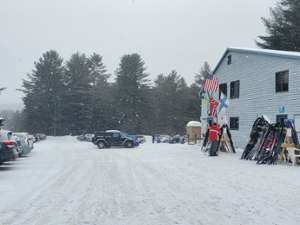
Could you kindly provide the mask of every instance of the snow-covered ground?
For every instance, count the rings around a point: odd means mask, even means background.
[[[252,162],[239,160],[239,155],[223,154],[215,158],[209,158],[199,150],[199,146],[156,144],[147,143],[135,149],[119,149],[99,150],[90,143],[79,142],[71,137],[50,138],[46,141],[38,143],[30,156],[7,164],[0,167],[0,225],[163,225],[276,225],[300,225],[300,168],[282,165],[272,166],[259,166]]]

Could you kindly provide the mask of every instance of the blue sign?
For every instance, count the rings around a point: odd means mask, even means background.
[[[279,106],[278,108],[278,112],[281,113],[285,113],[285,106]]]

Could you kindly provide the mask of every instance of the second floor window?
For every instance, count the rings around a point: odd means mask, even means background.
[[[280,71],[282,72],[277,72],[276,75],[276,92],[288,92],[289,88],[289,71]]]
[[[220,84],[219,87],[219,100],[221,97],[221,93],[223,93],[227,98],[227,83],[222,83],[224,84]]]
[[[234,81],[230,83],[230,97],[231,99],[238,98],[239,98],[240,94],[240,81],[238,80],[239,81]]]
[[[228,55],[227,58],[227,65],[231,65],[232,63],[232,55]]]

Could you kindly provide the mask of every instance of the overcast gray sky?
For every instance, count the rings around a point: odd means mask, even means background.
[[[206,59],[213,66],[221,56],[225,48],[229,46],[240,47],[256,47],[254,41],[257,35],[264,34],[265,30],[260,20],[261,16],[269,16],[269,8],[275,5],[276,0],[152,0],[1,0],[0,15],[0,85],[8,88],[0,97],[0,108],[22,104],[22,95],[14,90],[21,87],[22,79],[33,69],[34,63],[44,52],[50,49],[55,49],[66,59],[73,53],[77,51],[88,54],[95,52],[101,54],[110,73],[114,72],[122,55],[136,52],[142,55],[152,79],[160,73],[167,73],[175,68],[190,84],[193,80],[195,74]]]

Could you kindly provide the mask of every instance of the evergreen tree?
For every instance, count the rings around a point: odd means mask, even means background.
[[[267,31],[267,36],[259,36],[260,40],[256,42],[259,47],[267,49],[271,49],[291,51],[300,51],[300,0],[281,0],[276,7],[271,9],[271,19],[263,18],[262,19]]]
[[[184,134],[185,125],[190,119],[187,113],[189,104],[188,100],[189,96],[189,89],[184,79],[174,70],[168,75],[164,76],[163,74],[159,75],[155,81],[155,87],[154,91],[155,99],[155,108],[156,128],[155,132],[158,133],[175,134],[179,133]]]
[[[56,51],[50,50],[43,54],[39,61],[35,63],[35,68],[31,74],[29,74],[27,80],[23,80],[23,91],[25,95],[23,99],[25,107],[24,111],[25,115],[25,126],[29,132],[42,132],[51,135],[58,135],[61,131],[61,104],[62,106],[61,97],[63,90],[63,65],[62,67],[63,60]]]
[[[90,104],[92,116],[91,114],[91,123],[90,130],[91,132],[109,129],[114,126],[112,117],[114,113],[113,108],[112,95],[111,86],[108,82],[108,78],[111,76],[107,72],[106,68],[102,61],[102,57],[98,54],[94,53],[88,58],[89,72],[92,80],[91,82],[92,86],[91,91],[91,100]]]
[[[136,54],[132,54],[130,55],[124,55],[121,59],[119,67],[117,70],[116,75],[117,75],[115,88],[114,95],[115,102],[117,109],[117,121],[120,128],[129,132],[136,132],[134,133],[144,132],[144,128],[149,120],[149,109],[150,105],[149,98],[149,80],[147,79],[148,75],[145,71],[145,64],[140,55]]]
[[[3,110],[0,112],[1,117],[5,118],[5,123],[3,127],[3,128],[8,130],[17,132],[21,132],[25,130],[23,124],[24,126],[24,118],[23,111],[4,110]]]
[[[64,83],[65,87],[64,104],[63,110],[64,112],[64,120],[65,132],[73,134],[80,134],[86,132],[90,130],[90,125],[92,117],[92,112],[90,107],[91,97],[91,91],[93,83],[96,83],[96,78],[93,80],[90,72],[88,60],[85,54],[76,53],[71,56],[70,61],[67,61],[65,70]]]
[[[186,115],[189,119],[189,121],[198,121],[200,120],[201,112],[201,100],[199,97],[199,93],[200,89],[198,85],[194,84],[192,84],[189,89],[188,102],[188,106],[186,113]]]
[[[107,72],[107,70],[103,62],[102,61],[103,59],[101,55],[94,53],[87,59],[87,64],[88,66],[92,84],[93,87],[97,86],[99,84],[105,84],[109,81],[107,81],[110,76]]]
[[[201,68],[199,73],[196,73],[195,78],[195,83],[201,88],[205,79],[211,74],[211,68],[208,62],[206,60]]]
[[[192,92],[194,96],[192,97],[190,105],[191,109],[193,109],[195,113],[196,113],[197,110],[199,114],[198,120],[197,118],[198,121],[201,115],[201,110],[203,95],[201,94],[203,94],[202,90],[204,82],[212,72],[209,64],[206,60],[200,70],[200,72],[196,74],[195,79],[195,84],[191,86]],[[196,103],[196,96],[197,96],[199,104],[197,107]]]

